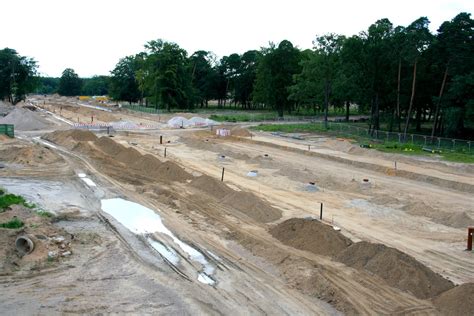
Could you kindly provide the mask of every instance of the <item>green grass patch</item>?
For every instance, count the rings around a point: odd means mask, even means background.
[[[24,223],[20,220],[17,218],[15,218],[9,221],[4,223],[0,223],[0,227],[3,228],[12,229],[16,229],[20,228],[24,226]]]
[[[43,210],[39,210],[38,212],[37,210],[37,215],[38,215],[42,217],[50,218],[54,217],[54,214],[51,213],[47,211]]]
[[[330,129],[325,129],[323,124],[305,123],[301,124],[263,124],[256,126],[250,128],[254,130],[259,130],[267,132],[276,132],[293,133],[326,132],[330,131]]]
[[[16,195],[12,194],[4,194],[0,196],[0,211],[3,211],[10,206],[18,204],[23,205],[27,204],[26,200],[21,196]]]
[[[414,155],[427,156],[435,158],[439,157],[443,160],[447,161],[463,163],[474,163],[474,152],[470,153],[464,149],[456,151],[441,148],[441,150],[435,149],[435,153],[428,152],[423,150],[423,145],[417,144],[392,142],[382,141],[384,140],[375,141],[367,137],[340,132],[339,129],[325,129],[323,124],[317,123],[319,124],[309,123],[301,124],[263,124],[256,126],[250,128],[259,131],[272,132],[295,133],[319,133],[328,134],[351,139],[355,141],[363,147],[377,150],[388,153],[393,153],[407,155]]]
[[[243,113],[241,114],[227,114],[229,115],[214,114],[210,115],[210,119],[220,122],[249,122],[254,121],[273,120],[277,118],[277,114],[275,113]]]

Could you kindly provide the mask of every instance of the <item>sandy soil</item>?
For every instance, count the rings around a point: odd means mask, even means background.
[[[163,130],[119,132],[112,138],[99,138],[62,132],[36,139],[41,133],[20,135],[23,139],[0,142],[0,160],[7,167],[0,170],[0,185],[48,208],[59,216],[55,226],[77,237],[71,245],[73,255],[55,266],[32,271],[9,272],[0,278],[0,307],[4,313],[100,313],[261,314],[434,314],[469,310],[469,306],[457,309],[450,294],[464,289],[452,285],[474,283],[473,253],[464,251],[466,244],[466,226],[474,222],[473,172],[470,166],[384,154],[358,148],[343,140],[314,137],[308,151],[308,142],[259,133],[243,138],[216,138],[209,130]],[[197,265],[188,259],[175,266],[161,257],[140,237],[132,233],[112,217],[101,210],[101,199],[115,197],[124,198],[155,210],[174,234],[203,253],[216,268],[214,285],[199,283],[195,277]],[[159,232],[151,237],[186,258],[170,238]],[[323,223],[309,226],[302,225],[294,218],[319,219],[320,202],[324,204]],[[155,116],[127,114],[127,121],[157,122]],[[60,115],[65,116],[80,113],[85,120],[92,110],[65,110],[66,101]],[[85,173],[97,185],[91,188],[77,176]],[[122,113],[107,113],[100,120],[120,120]],[[401,261],[409,262],[411,274],[399,266]],[[247,176],[250,170],[258,170],[256,178]],[[333,235],[332,225],[342,230]],[[159,135],[164,137],[164,145],[159,144]],[[381,246],[364,246],[367,241]],[[401,273],[403,278],[394,278],[393,273]],[[60,101],[50,105],[58,109]],[[20,158],[26,151],[29,159]],[[396,159],[397,170],[391,170]],[[224,167],[224,182],[220,181]]]

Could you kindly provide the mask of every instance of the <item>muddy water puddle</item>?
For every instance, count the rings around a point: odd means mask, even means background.
[[[174,265],[181,264],[180,256],[197,264],[202,267],[196,271],[197,280],[202,283],[210,285],[214,285],[216,282],[213,277],[216,267],[208,261],[205,255],[200,251],[181,240],[163,224],[161,217],[152,210],[142,205],[119,198],[101,200],[102,210],[112,216],[122,225],[135,234],[145,236],[148,243],[154,249],[165,259]],[[163,241],[158,241],[153,238],[154,233],[159,233],[170,238],[173,243],[169,245]]]

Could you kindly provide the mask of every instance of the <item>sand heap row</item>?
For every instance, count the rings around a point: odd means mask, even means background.
[[[148,178],[158,179],[162,181],[177,181],[182,182],[191,178],[192,176],[176,164],[170,161],[162,162],[154,156],[147,154],[143,155],[135,149],[123,146],[106,136],[99,138],[90,131],[78,130],[71,130],[67,131],[56,131],[45,136],[45,139],[73,150],[89,154],[94,152],[94,150],[98,150],[105,154],[108,163],[113,164],[120,164],[122,168],[127,167],[132,169],[142,176]]]
[[[285,244],[299,249],[309,251],[316,254],[330,256],[335,260],[353,268],[374,274],[386,281],[389,285],[408,292],[421,299],[432,298],[454,287],[452,282],[437,274],[414,258],[396,249],[380,244],[365,242],[352,243],[352,241],[331,227],[317,220],[311,219],[293,218],[276,225],[269,230],[273,237]]]
[[[88,154],[92,157],[96,156],[98,151],[105,153],[106,164],[120,164],[120,169],[130,168],[134,171],[132,175],[140,175],[144,178],[151,178],[166,182],[172,181],[183,182],[192,178],[190,185],[214,197],[222,204],[237,210],[258,222],[263,223],[272,222],[282,217],[281,211],[273,207],[266,201],[249,192],[235,191],[220,181],[205,175],[195,178],[178,165],[170,161],[163,162],[149,154],[142,155],[140,152],[133,148],[124,146],[105,136],[98,139],[91,131],[77,130],[71,130],[67,131],[57,131],[44,136],[47,140],[66,147],[72,150]]]

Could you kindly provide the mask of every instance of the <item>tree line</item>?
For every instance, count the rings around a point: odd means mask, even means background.
[[[210,100],[217,100],[217,107],[233,106],[245,109],[271,109],[277,111],[279,116],[297,111],[324,113],[326,123],[329,108],[344,109],[348,120],[350,106],[357,105],[360,111],[370,115],[369,128],[373,131],[380,129],[381,122],[385,122],[389,130],[406,133],[411,126],[419,132],[424,122],[431,122],[431,135],[460,136],[474,126],[474,24],[469,13],[460,13],[451,20],[443,23],[434,35],[428,28],[430,21],[424,16],[406,26],[395,26],[387,19],[380,19],[359,34],[349,37],[331,33],[316,37],[313,43],[313,49],[301,50],[287,40],[256,50],[225,56],[218,60],[212,52],[198,51],[188,57],[185,50],[174,43],[158,40],[147,43],[143,52],[122,58],[111,73],[109,94],[115,99],[144,103],[148,106],[166,109],[189,109],[206,106]]]
[[[61,78],[49,77],[41,77],[38,86],[34,92],[41,94],[53,94],[57,93],[64,96],[76,96],[80,95],[91,96],[101,96],[109,94],[110,77],[102,75],[100,76],[94,76],[90,78],[81,78],[76,74],[74,70],[70,68],[66,68],[62,73]]]
[[[240,54],[235,53],[219,58],[212,52],[201,50],[190,55],[176,43],[159,40],[149,41],[140,53],[120,59],[110,75],[82,79],[70,68],[64,70],[60,78],[38,78],[36,72],[37,65],[33,59],[18,55],[13,49],[0,50],[0,97],[16,103],[27,93],[34,91],[41,93],[58,93],[62,95],[108,95],[114,99],[167,110],[206,107],[212,99],[219,108],[232,107],[246,110],[265,109],[276,111],[279,116],[296,112],[323,113],[326,123],[330,106],[344,113],[348,121],[351,107],[357,107],[361,113],[369,113],[369,130],[376,131],[383,122],[388,130],[406,133],[410,129],[421,130],[423,124],[429,123],[431,135],[460,136],[468,134],[474,127],[474,24],[469,13],[461,13],[442,24],[434,35],[429,31],[429,19],[421,17],[407,26],[395,26],[387,19],[380,19],[359,34],[348,37],[332,33],[316,36],[312,49],[301,50],[286,40]]]

